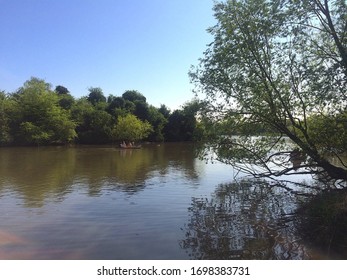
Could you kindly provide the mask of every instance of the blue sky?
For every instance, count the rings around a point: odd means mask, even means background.
[[[156,106],[163,104],[174,110],[193,97],[192,86],[189,81],[188,72],[191,65],[196,65],[213,38],[206,30],[215,23],[212,11],[214,0],[0,0],[0,91],[13,92],[32,76],[44,79],[54,87],[60,85],[67,87],[76,98],[88,95],[88,87],[101,87],[106,97],[110,94],[119,96],[126,90],[137,90],[147,97],[149,103]]]

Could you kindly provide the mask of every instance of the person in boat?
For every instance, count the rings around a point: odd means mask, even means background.
[[[127,142],[123,141],[120,145],[121,148],[139,148],[142,146],[140,145],[135,145],[135,142],[129,142],[131,141]]]

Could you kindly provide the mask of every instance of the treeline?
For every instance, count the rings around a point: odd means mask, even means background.
[[[196,119],[196,115],[199,106],[196,101],[191,101],[183,105],[181,109],[171,111],[166,105],[162,105],[158,108],[147,103],[146,97],[136,90],[125,91],[121,96],[110,95],[106,97],[101,88],[93,87],[88,89],[89,93],[85,96],[77,99],[72,96],[66,87],[59,85],[53,91],[51,85],[42,79],[32,78],[15,92],[11,93],[0,92],[0,145],[44,145],[74,143],[85,144],[101,144],[114,143],[122,141],[137,141],[141,140],[158,142],[163,141],[190,141],[195,140],[201,135]]]

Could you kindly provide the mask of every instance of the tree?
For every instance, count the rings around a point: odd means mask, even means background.
[[[75,101],[74,97],[72,95],[68,94],[63,94],[65,95],[59,95],[59,100],[58,102],[60,106],[61,107],[66,110],[70,110],[72,107]]]
[[[152,130],[152,126],[146,121],[142,121],[140,120],[135,116],[131,114],[129,114],[124,117],[120,116],[118,117],[117,122],[112,132],[114,140],[127,141],[137,141],[141,140],[145,138],[150,134]]]
[[[86,98],[80,98],[72,108],[71,113],[73,118],[77,125],[76,129],[78,136],[77,142],[85,144],[103,144],[111,142],[111,132],[114,122],[111,115],[105,111],[97,107],[92,105]]]
[[[188,115],[182,110],[174,110],[172,114],[170,116],[166,125],[164,129],[165,139],[168,141],[192,141],[193,139],[193,135],[195,127],[196,121],[194,116],[188,114]]]
[[[146,103],[146,97],[141,94],[141,93],[135,90],[128,90],[124,92],[122,96],[125,100],[128,100],[132,102],[138,101],[142,101],[142,102]]]
[[[70,94],[69,90],[66,87],[59,85],[55,87],[55,92],[58,94],[59,98],[59,104],[62,108],[66,110],[70,110],[72,106],[75,101],[74,97]]]
[[[149,135],[148,140],[151,141],[164,141],[163,129],[167,123],[167,120],[163,115],[157,108],[153,106],[149,106],[148,111],[148,120],[151,125],[152,125],[153,129],[152,133]]]
[[[98,87],[91,87],[87,90],[89,90],[88,101],[95,105],[98,103],[102,102],[106,102],[106,98],[103,93],[102,89]]]
[[[347,91],[347,7],[345,1],[311,0],[288,1],[284,0],[273,1],[259,0],[242,1],[238,0],[231,0],[224,3],[217,3],[214,8],[217,24],[208,31],[215,37],[198,66],[190,71],[191,80],[197,84],[197,91],[205,94],[205,108],[201,115],[209,130],[210,143],[218,152],[220,159],[243,168],[248,164],[258,165],[254,175],[275,177],[296,172],[320,174],[324,172],[325,178],[347,181],[347,170],[328,161],[326,156],[327,152],[337,157],[340,165],[347,167],[340,154],[346,151],[346,145],[335,150],[320,141],[315,122],[309,121],[317,114],[326,119],[335,119],[346,112]],[[252,125],[258,125],[266,127],[267,134],[257,138],[250,131],[241,137],[233,137],[235,130]],[[320,131],[327,137],[333,131],[340,134],[334,138],[346,137],[346,126],[342,127],[336,122],[331,124],[330,130]],[[289,165],[293,150],[297,149],[305,159],[299,171],[293,166]],[[294,147],[290,148],[283,146],[286,139],[290,139]],[[226,131],[221,129],[226,122],[229,126]],[[252,168],[246,170],[253,172]]]
[[[11,96],[12,108],[10,112],[9,111],[11,135],[13,135],[15,143],[26,144],[60,144],[70,142],[76,137],[75,127],[75,123],[71,121],[69,113],[58,105],[58,96],[51,90],[51,86],[43,80],[36,78],[32,78],[25,82],[23,86],[16,93]]]
[[[194,99],[188,102],[183,105],[181,109],[175,110],[173,112],[168,118],[168,121],[164,129],[165,139],[169,141],[193,141],[198,140],[201,129],[197,121],[197,114],[201,107],[200,101]]]
[[[69,91],[66,87],[59,85],[57,87],[56,85],[55,92],[59,95],[69,94]]]
[[[119,97],[111,95],[107,97],[107,112],[111,114],[112,116],[115,112],[115,110],[120,109],[124,109],[125,105],[125,100],[121,97]]]
[[[166,105],[162,104],[161,104],[160,108],[158,110],[167,120],[169,117],[171,112],[169,108]]]
[[[135,109],[133,113],[136,116],[142,121],[150,119],[149,118],[149,114],[150,114],[149,110],[149,106],[147,102],[139,101],[141,100],[136,100],[135,102],[134,100],[135,108]]]
[[[9,109],[10,111],[10,105],[9,100],[5,92],[4,91],[0,91],[0,145],[7,144],[11,143],[12,138],[10,132],[8,112]]]

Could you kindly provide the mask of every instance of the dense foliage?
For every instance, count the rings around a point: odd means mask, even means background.
[[[347,87],[347,6],[345,0],[253,0],[249,1],[237,0],[231,0],[216,4],[214,8],[217,24],[209,30],[214,37],[214,41],[205,52],[198,67],[192,69],[190,73],[192,80],[197,84],[197,92],[204,93],[205,108],[202,114],[207,133],[208,147],[214,146],[220,159],[242,167],[257,175],[276,177],[297,172],[314,174],[329,179],[347,181],[346,163],[343,157],[347,150],[346,123]],[[290,163],[296,157],[302,161],[300,169]],[[334,163],[327,159],[329,157],[338,158]],[[234,137],[242,130],[242,137]],[[263,137],[252,137],[259,132]],[[288,147],[288,139],[294,145]]]
[[[198,108],[195,102],[184,104],[181,109],[177,109],[172,112],[164,105],[158,108],[148,104],[145,97],[136,90],[125,91],[122,96],[115,96],[111,95],[106,98],[101,88],[90,86],[88,95],[78,99],[74,98],[66,87],[59,85],[53,91],[50,84],[43,80],[36,78],[32,78],[15,92],[11,93],[0,92],[0,145],[44,145],[74,143],[89,144],[102,144],[126,141],[190,141],[194,139],[198,130],[195,116]]]

